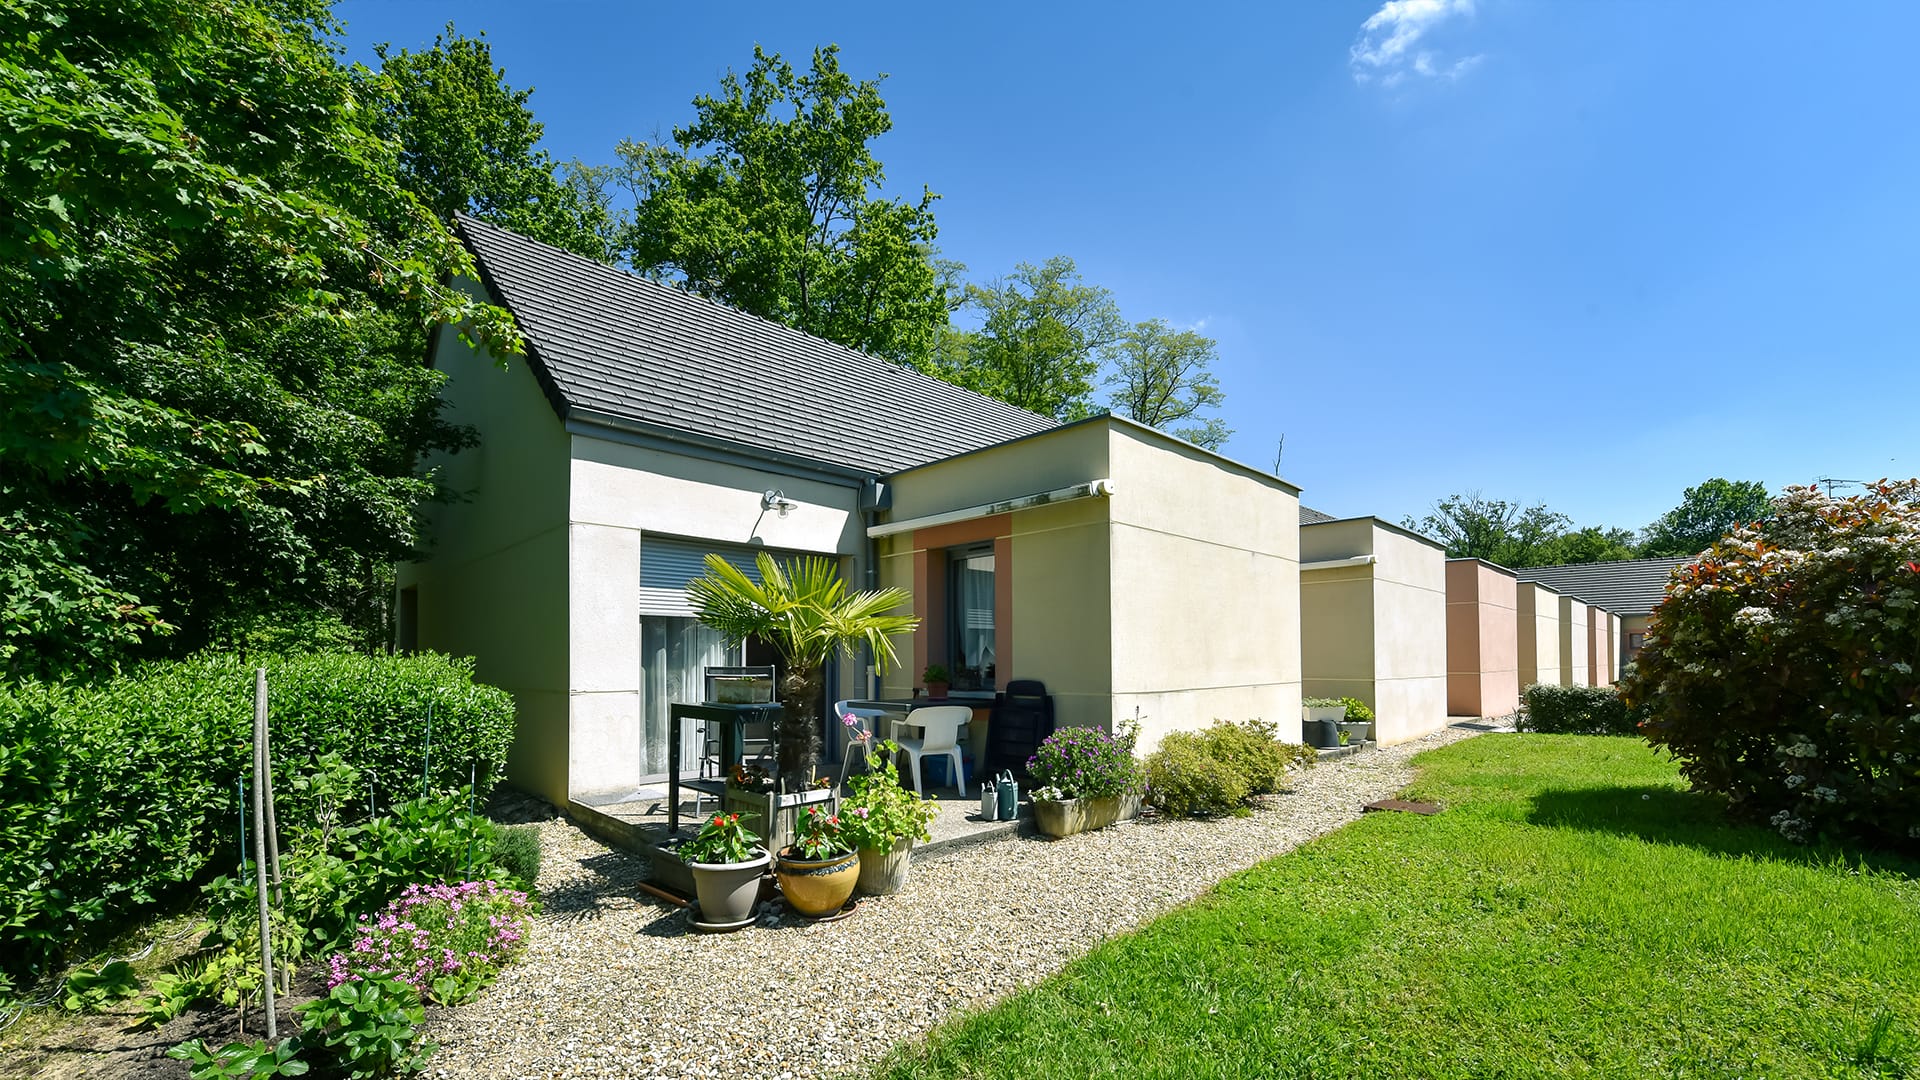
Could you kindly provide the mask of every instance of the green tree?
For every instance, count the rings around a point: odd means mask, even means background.
[[[466,436],[437,418],[437,376],[418,364],[417,333],[403,342],[392,330],[446,319],[505,352],[518,346],[508,315],[441,285],[473,267],[455,239],[398,182],[395,148],[366,128],[353,80],[333,55],[337,26],[320,0],[137,0],[111,7],[57,0],[9,0],[0,14],[0,266],[0,518],[39,525],[0,548],[6,609],[30,621],[7,629],[11,671],[52,671],[115,658],[167,622],[180,627],[172,646],[189,649],[267,605],[311,598],[342,563],[398,559],[413,549],[413,511],[434,487],[414,469],[422,450],[459,445]]]
[[[792,791],[809,787],[819,748],[819,708],[825,663],[865,645],[879,673],[899,662],[890,637],[911,632],[920,624],[916,616],[889,613],[910,603],[909,594],[898,588],[848,593],[834,562],[822,557],[803,557],[780,564],[763,551],[756,556],[758,581],[715,554],[706,556],[707,573],[686,585],[700,621],[736,644],[755,638],[771,645],[780,654],[782,717],[775,731],[777,769]]]
[[[1083,282],[1072,259],[1060,254],[1037,266],[1023,261],[1007,276],[984,285],[968,284],[961,309],[979,312],[980,326],[972,331],[955,330],[944,337],[929,372],[950,382],[1040,414],[1067,421],[1092,414],[1097,377],[1106,353],[1121,341],[1128,329],[1109,290]]]
[[[1693,555],[1704,550],[1738,525],[1763,522],[1773,515],[1773,504],[1765,484],[1753,481],[1736,482],[1713,477],[1697,486],[1685,489],[1682,502],[1647,527],[1639,552],[1642,557]]]
[[[1634,559],[1635,534],[1629,529],[1590,526],[1579,530],[1565,533],[1551,542],[1547,564],[1572,564]]]
[[[1218,449],[1232,433],[1218,417],[1199,417],[1198,412],[1220,408],[1225,398],[1208,366],[1217,358],[1217,342],[1192,330],[1175,330],[1159,319],[1136,323],[1114,349],[1114,369],[1106,381],[1115,388],[1110,404],[1115,412],[1208,449]],[[1171,427],[1192,419],[1198,426]]]
[[[393,51],[385,43],[374,48],[381,65],[377,73],[357,71],[360,93],[373,106],[373,132],[399,147],[398,180],[445,222],[461,211],[551,244],[604,261],[609,252],[609,205],[586,198],[588,190],[556,178],[555,162],[539,144],[544,130],[527,105],[532,89],[517,90],[507,83],[504,70],[495,67],[485,35],[464,37],[449,23],[430,49],[421,52]]]
[[[1407,518],[1401,524],[1444,543],[1450,557],[1483,559],[1513,568],[1551,564],[1556,544],[1571,520],[1565,515],[1551,510],[1543,504],[1527,507],[1505,501],[1488,499],[1476,491],[1440,499],[1423,519]]]
[[[892,126],[876,80],[856,81],[840,69],[837,45],[814,50],[810,72],[801,76],[787,62],[756,47],[753,67],[744,75],[728,72],[719,96],[698,96],[694,123],[674,130],[670,145],[625,141],[618,148],[637,199],[621,250],[635,268],[758,315],[874,355],[913,365],[925,362],[947,320],[947,301],[931,257],[937,231],[928,190],[913,202],[880,197],[883,169],[868,145]]]

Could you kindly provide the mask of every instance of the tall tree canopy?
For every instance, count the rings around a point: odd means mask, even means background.
[[[1646,557],[1692,555],[1706,549],[1738,525],[1757,523],[1769,519],[1773,513],[1772,501],[1765,484],[1754,481],[1735,482],[1713,477],[1697,486],[1685,489],[1681,503],[1647,527],[1640,552]]]
[[[1217,342],[1192,330],[1174,330],[1164,321],[1156,319],[1135,324],[1116,346],[1113,371],[1106,382],[1115,389],[1110,403],[1115,412],[1210,449],[1218,449],[1232,433],[1218,417],[1200,417],[1200,412],[1219,408],[1225,398],[1208,367],[1217,356]],[[1195,422],[1182,427],[1171,427],[1187,421]]]
[[[1450,557],[1484,559],[1510,568],[1552,564],[1556,542],[1570,523],[1570,518],[1541,504],[1527,507],[1470,492],[1441,499],[1423,519],[1407,518],[1402,524],[1444,543]]]
[[[445,222],[461,211],[551,244],[598,259],[608,258],[608,207],[585,197],[585,190],[558,178],[552,157],[539,145],[543,130],[527,103],[533,91],[514,89],[494,63],[486,36],[464,37],[450,23],[431,48],[422,52],[394,51],[384,43],[374,49],[381,62],[378,72],[358,71],[360,93],[372,110],[372,130],[399,149],[397,180]]]
[[[1103,361],[1128,330],[1109,290],[1083,282],[1072,259],[1059,254],[1038,265],[1022,262],[1008,276],[984,284],[967,284],[959,309],[978,314],[979,328],[948,333],[931,365],[931,373],[963,387],[1057,419],[1070,420],[1090,415],[1095,409],[1094,390]]]
[[[0,239],[0,522],[0,587],[7,617],[0,654],[12,672],[110,661],[171,622],[178,648],[201,644],[274,602],[326,603],[360,565],[403,558],[413,547],[413,512],[434,486],[414,469],[420,453],[466,440],[437,417],[437,376],[417,363],[423,327],[449,320],[505,351],[518,345],[507,314],[441,286],[448,273],[472,272],[465,251],[399,181],[396,148],[369,128],[351,76],[334,58],[335,25],[321,0],[139,0],[108,6],[58,0],[10,0],[0,13]]]
[[[931,191],[912,202],[881,197],[883,169],[868,145],[892,126],[876,80],[857,81],[840,69],[837,45],[814,50],[811,71],[799,75],[789,63],[756,47],[754,65],[744,76],[729,71],[718,96],[698,96],[694,123],[674,130],[670,145],[624,142],[619,150],[637,200],[621,251],[634,267],[745,310],[836,342],[902,363],[924,363],[947,320],[947,299],[932,260],[936,231]]]

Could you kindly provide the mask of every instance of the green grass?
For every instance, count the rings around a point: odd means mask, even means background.
[[[1488,735],[1423,755],[1412,795],[1445,805],[1437,817],[1377,813],[1297,851],[1230,878],[1209,894],[1137,932],[1108,942],[1046,983],[937,1030],[928,1042],[898,1051],[877,1073],[893,1078],[957,1077],[1920,1077],[1920,885],[1913,862],[1791,846],[1763,830],[1727,825],[1713,799],[1687,793],[1675,771],[1635,739]]]

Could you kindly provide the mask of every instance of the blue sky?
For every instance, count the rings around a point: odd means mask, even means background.
[[[894,193],[934,189],[941,248],[982,280],[1058,253],[1073,256],[1087,280],[1112,289],[1128,319],[1164,318],[1218,338],[1230,456],[1267,467],[1284,433],[1283,472],[1318,509],[1399,519],[1454,491],[1549,505],[1585,524],[1641,527],[1711,475],[1782,484],[1920,473],[1920,97],[1912,78],[1920,5],[1409,0],[1244,6],[796,5],[659,5],[344,0],[351,56],[370,61],[373,42],[420,48],[451,18],[468,34],[485,30],[512,84],[536,89],[531,102],[556,158],[610,161],[618,139],[663,136],[759,44],[803,64],[816,44],[839,43],[844,68],[862,78],[882,73],[895,130],[874,145]]]

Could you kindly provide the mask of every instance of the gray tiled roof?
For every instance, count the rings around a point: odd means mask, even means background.
[[[1337,520],[1334,516],[1301,505],[1299,511],[1300,519],[1299,523],[1303,525],[1312,524]]]
[[[1646,615],[1664,598],[1673,567],[1691,561],[1689,556],[1523,568],[1514,571],[1519,581],[1535,581],[1543,583],[1564,595],[1574,595],[1618,615]]]
[[[495,299],[512,312],[529,344],[529,357],[561,416],[582,412],[658,427],[865,472],[887,474],[1052,428],[1055,421],[674,288],[463,216],[455,222]]]

